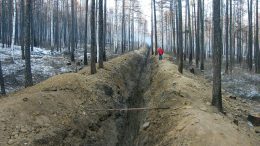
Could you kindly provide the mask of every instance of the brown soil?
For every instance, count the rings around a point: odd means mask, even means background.
[[[234,145],[249,146],[255,146],[260,145],[260,136],[255,133],[255,129],[248,128],[246,120],[247,113],[250,109],[250,105],[242,102],[239,98],[236,100],[230,99],[224,94],[224,105],[227,115],[223,115],[219,113],[209,104],[211,96],[211,85],[205,80],[188,73],[182,75],[177,72],[177,67],[168,60],[159,62],[153,57],[147,61],[145,57],[145,50],[140,50],[116,58],[106,63],[104,69],[98,69],[98,73],[94,75],[89,74],[90,70],[88,67],[77,73],[65,74],[53,77],[30,88],[11,94],[7,97],[0,99],[0,145],[49,145],[53,146],[60,145],[114,146],[153,145],[163,145],[167,146],[172,145],[217,145],[230,146]],[[169,107],[171,109],[127,112],[119,111],[92,111],[88,109],[117,109],[128,107]],[[238,127],[233,121],[234,119],[238,121]]]
[[[205,80],[186,72],[182,76],[177,70],[177,66],[169,61],[164,60],[164,61],[158,63],[158,69],[155,70],[151,87],[145,94],[145,99],[147,100],[148,106],[167,106],[171,107],[171,110],[165,110],[151,111],[147,112],[145,117],[146,121],[150,122],[150,127],[146,130],[142,130],[139,134],[138,141],[137,139],[138,145],[144,145],[167,146],[172,145],[177,146],[181,145],[200,146],[204,145],[217,146],[234,146],[241,145],[239,146],[251,145],[256,146],[260,144],[260,135],[255,133],[255,129],[250,129],[247,124],[246,118],[247,114],[250,109],[250,105],[242,102],[243,100],[239,98],[236,100],[230,99],[228,94],[223,94],[223,102],[227,115],[220,114],[215,108],[210,105],[212,86]],[[238,121],[238,125],[235,124],[233,121]]]

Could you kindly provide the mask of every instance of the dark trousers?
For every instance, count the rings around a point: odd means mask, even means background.
[[[163,58],[163,56],[161,55],[159,55],[159,60],[162,60]]]

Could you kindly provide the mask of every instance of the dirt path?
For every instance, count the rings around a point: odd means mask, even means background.
[[[247,126],[245,117],[245,113],[237,114],[236,110],[240,108],[248,111],[248,105],[244,104],[238,99],[234,102],[227,98],[227,95],[224,95],[224,106],[226,111],[228,116],[223,115],[217,112],[216,109],[210,106],[211,94],[211,85],[204,80],[188,73],[182,75],[178,73],[177,66],[166,60],[163,61],[159,62],[153,76],[153,81],[150,89],[145,93],[148,106],[167,106],[171,108],[170,110],[165,110],[149,111],[146,115],[146,123],[149,122],[149,128],[140,132],[137,142],[137,145],[161,145],[165,146],[174,145],[178,146],[181,145],[200,146],[204,145],[217,146],[249,146],[251,145],[256,146],[260,144],[260,135],[255,134],[255,130],[250,130]],[[233,121],[233,119],[237,119],[234,115],[242,117],[238,121],[238,127]]]

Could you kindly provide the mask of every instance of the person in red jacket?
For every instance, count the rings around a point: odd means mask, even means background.
[[[163,58],[164,50],[163,49],[159,47],[157,50],[157,51],[159,55],[159,60],[162,60]]]

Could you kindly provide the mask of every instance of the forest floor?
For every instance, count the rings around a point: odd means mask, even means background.
[[[231,74],[230,70],[228,74],[222,72],[222,83],[223,89],[227,92],[234,94],[235,96],[239,96],[243,98],[248,101],[249,100],[256,101],[260,103],[260,74],[256,74],[253,70],[252,72],[249,71],[245,62],[244,61],[242,65],[236,64],[234,66]],[[205,68],[206,68],[205,72],[200,74],[205,78],[209,80],[212,80],[212,75],[213,77],[212,70],[212,63],[211,61],[207,61],[206,65],[205,63]],[[222,67],[222,71],[226,70],[225,69],[225,61],[223,61]]]
[[[225,73],[225,60],[223,60],[222,63],[222,90],[223,88],[225,92],[228,92],[234,95],[234,96],[238,96],[243,98],[245,102],[251,102],[251,101],[255,102],[260,103],[260,74],[255,74],[254,71],[250,72],[245,61],[240,65],[237,63],[235,63],[231,74],[230,70],[228,74]],[[205,69],[202,73],[199,68],[196,68],[195,61],[194,61],[192,66],[189,65],[188,60],[184,62],[184,68],[188,70],[192,67],[193,68],[195,69],[195,74],[202,77],[206,79],[210,82],[212,82],[213,75],[213,71],[212,58],[207,58],[207,59],[204,63]],[[172,57],[171,60],[175,60],[174,61],[176,65],[176,58],[172,59]],[[173,54],[169,52],[170,55],[173,56]],[[224,56],[223,59],[225,58]]]
[[[33,51],[31,51],[31,60],[33,80],[34,84],[41,82],[53,76],[64,73],[75,72],[83,68],[83,56],[84,48],[78,48],[75,52],[76,63],[70,62],[70,54],[67,48],[60,51],[54,50],[52,53],[50,49],[40,48],[34,47]],[[24,72],[25,66],[21,56],[21,46],[14,46],[14,51],[9,47],[2,48],[2,44],[0,42],[0,57],[2,65],[3,74],[5,79],[5,85],[7,94],[24,88]],[[107,52],[108,57],[113,57],[113,55],[109,52]],[[88,58],[90,58],[90,53],[88,53]]]
[[[215,108],[210,105],[212,86],[210,82],[202,77],[194,75],[186,71],[182,74],[178,73],[176,65],[167,57],[162,61],[158,61],[157,57],[146,58],[146,51],[143,49],[120,56],[107,62],[104,69],[98,69],[98,73],[94,75],[89,74],[90,70],[88,66],[77,73],[71,73],[55,76],[30,88],[24,89],[18,92],[10,94],[0,100],[0,145],[60,145],[117,146],[165,146],[174,145],[178,146],[182,145],[197,146],[205,145],[228,146],[256,146],[260,145],[260,127],[255,127],[249,126],[246,118],[251,109],[251,104],[238,97],[234,99],[229,98],[231,94],[223,92],[223,104],[226,115],[219,113]],[[122,109],[135,107],[149,107],[154,110],[123,111]],[[162,109],[153,109],[158,107]]]

